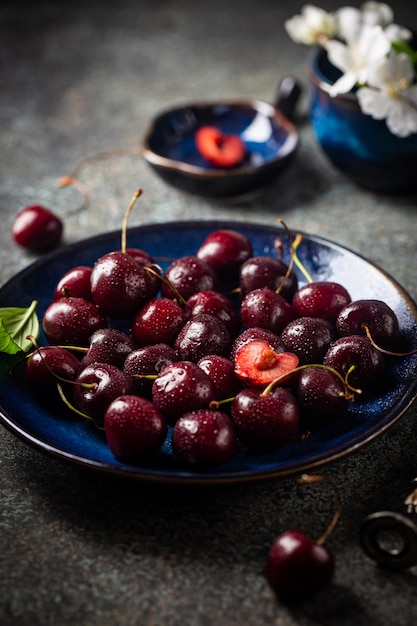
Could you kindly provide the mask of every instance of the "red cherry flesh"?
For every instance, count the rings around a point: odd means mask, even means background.
[[[223,133],[219,128],[211,126],[205,126],[198,129],[195,136],[195,142],[198,152],[209,162],[218,167],[229,168],[234,167],[243,161],[246,153],[246,147],[239,135]]]

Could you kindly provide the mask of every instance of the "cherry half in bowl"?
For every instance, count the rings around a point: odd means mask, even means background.
[[[298,132],[290,117],[294,110],[301,92],[300,85],[291,77],[286,77],[280,82],[275,105],[259,100],[228,100],[216,102],[194,103],[167,110],[154,118],[143,139],[142,149],[144,158],[157,173],[168,183],[184,191],[200,196],[216,198],[233,198],[251,193],[273,182],[292,160],[299,142]],[[244,153],[235,165],[222,166],[221,161],[206,158],[197,147],[196,136],[201,129],[217,129],[225,140],[236,137],[245,147]]]

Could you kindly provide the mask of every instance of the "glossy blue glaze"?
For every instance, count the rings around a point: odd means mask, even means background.
[[[231,462],[215,470],[205,472],[191,471],[179,465],[172,453],[169,435],[163,448],[150,465],[127,465],[116,460],[108,448],[103,433],[86,421],[70,412],[60,401],[52,406],[42,406],[24,386],[24,366],[18,366],[11,375],[5,372],[11,364],[2,354],[0,364],[0,421],[14,433],[28,443],[59,458],[105,472],[141,479],[178,483],[221,483],[252,480],[293,474],[334,461],[356,450],[382,433],[404,413],[417,394],[417,355],[391,360],[386,374],[372,393],[359,397],[352,405],[347,415],[330,425],[319,429],[306,439],[293,442],[274,453],[259,455],[250,454],[242,448]],[[388,275],[365,259],[342,247],[321,238],[305,235],[298,249],[298,256],[314,279],[339,281],[348,289],[353,299],[369,297],[383,299],[396,311],[401,328],[400,345],[409,349],[417,347],[417,308],[407,293]],[[51,300],[54,288],[62,274],[75,265],[93,264],[100,255],[120,247],[120,231],[76,243],[43,257],[0,288],[0,306],[28,306],[35,298],[38,302],[38,313],[40,318]],[[284,250],[288,250],[288,240],[284,231],[274,226],[245,224],[237,222],[178,222],[133,228],[128,232],[128,245],[145,249],[155,257],[175,257],[195,253],[201,242],[211,231],[222,227],[235,228],[250,238],[255,254],[274,254],[276,236],[283,238]]]
[[[334,97],[330,96],[326,87],[334,82],[341,74],[329,63],[325,50],[319,49],[313,51],[309,58],[307,68],[310,80],[310,120],[318,142],[332,163],[355,182],[365,187],[378,191],[395,192],[412,191],[417,189],[416,167],[417,161],[417,133],[404,138],[400,138],[391,133],[383,120],[376,120],[362,113],[354,93],[344,94]]]
[[[203,126],[217,126],[223,133],[237,135],[244,141],[247,148],[246,158],[241,165],[259,165],[276,157],[277,152],[283,148],[287,135],[283,128],[274,123],[273,119],[265,114],[263,115],[252,107],[243,105],[222,105],[192,106],[170,111],[160,117],[159,123],[149,141],[150,148],[164,157],[211,170],[217,171],[219,169],[205,160],[196,149],[194,137],[197,129]]]
[[[289,163],[298,147],[298,133],[293,124],[275,107],[264,102],[255,100],[250,102],[241,101],[191,104],[168,110],[157,116],[153,121],[143,140],[143,153],[146,160],[165,181],[174,186],[193,194],[211,197],[233,197],[252,192],[272,182]],[[198,152],[195,145],[195,132],[203,126],[215,126],[224,133],[238,135],[246,145],[246,156],[243,162],[232,168],[220,168],[206,161]]]

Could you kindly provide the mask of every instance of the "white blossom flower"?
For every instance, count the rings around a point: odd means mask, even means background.
[[[392,10],[387,4],[376,2],[365,2],[359,9],[354,7],[348,6],[338,9],[335,14],[338,25],[338,34],[341,39],[348,43],[354,42],[358,37],[364,25],[373,26],[379,25],[385,27],[393,23],[393,14]]]
[[[382,59],[371,68],[368,75],[367,86],[360,88],[357,93],[358,101],[362,111],[376,119],[385,119],[387,126],[391,132],[400,137],[404,137],[417,132],[417,84],[412,84],[415,78],[414,70],[408,55],[391,53],[387,58]]]
[[[345,6],[332,13],[327,12],[311,4],[304,5],[300,14],[286,21],[285,27],[290,37],[296,42],[311,45],[318,44],[325,48],[329,62],[341,72],[341,77],[328,87],[329,94],[334,97],[355,90],[362,111],[376,119],[385,119],[387,126],[393,134],[403,138],[417,132],[417,77],[412,63],[417,64],[417,52],[411,48],[413,35],[409,29],[394,23],[394,14],[392,9],[387,3],[366,0],[359,8]]]
[[[358,36],[351,44],[345,44],[336,40],[332,40],[327,43],[326,47],[329,60],[332,64],[344,73],[330,88],[330,94],[334,96],[341,93],[347,93],[357,84],[363,84],[367,82],[367,78],[370,67],[376,62],[387,55],[391,47],[391,43],[389,39],[386,35],[383,28],[379,25],[373,26],[363,25]]]
[[[337,26],[338,30],[338,35],[341,40],[348,43],[355,41],[359,35],[363,25],[363,17],[361,11],[355,7],[345,6],[336,11]]]
[[[324,38],[333,37],[337,31],[337,23],[334,15],[310,4],[302,6],[301,14],[293,17],[286,21],[284,25],[287,32],[292,39],[296,42],[308,45],[312,45],[317,43]]]
[[[411,40],[413,35],[410,30],[402,26],[393,23],[386,26],[384,30],[386,34],[390,41],[404,41],[406,42]]]
[[[392,8],[388,4],[373,1],[369,1],[362,4],[360,8],[362,15],[363,23],[370,25],[380,25],[384,27],[393,22],[394,16]]]

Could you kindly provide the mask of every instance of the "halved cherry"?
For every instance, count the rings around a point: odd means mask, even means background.
[[[211,163],[219,167],[231,168],[237,165],[244,159],[246,152],[246,147],[239,135],[224,133],[218,128],[213,126],[203,126],[198,129],[195,135],[195,141],[196,147],[201,156]]]
[[[234,363],[236,376],[245,383],[255,386],[265,386],[296,368],[298,364],[298,358],[295,354],[288,352],[283,352],[277,353],[266,341],[253,341],[243,346],[236,355]]]

